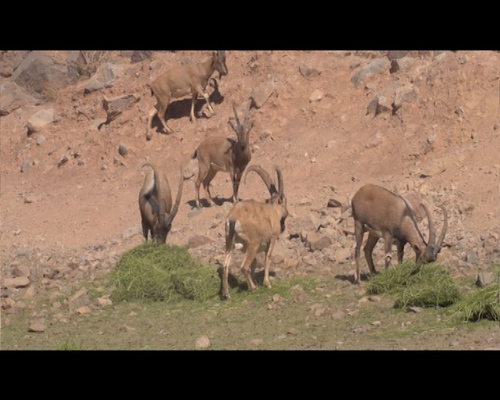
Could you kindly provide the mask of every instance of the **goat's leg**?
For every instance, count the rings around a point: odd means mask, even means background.
[[[270,241],[268,246],[266,250],[265,264],[264,269],[264,278],[263,283],[267,288],[271,288],[271,285],[269,279],[269,271],[272,252],[275,244],[275,238],[272,238]]]
[[[233,248],[232,250],[228,251],[226,255],[226,259],[223,267],[222,284],[222,295],[223,299],[225,299],[229,300],[230,296],[228,288],[228,273],[234,250]]]
[[[197,93],[194,93],[192,97],[190,113],[190,121],[195,123],[196,119],[194,112],[194,109],[197,98]]]
[[[404,254],[404,247],[407,242],[406,241],[402,241],[398,240],[396,242],[397,249],[397,253],[398,263],[402,263]]]
[[[149,226],[149,225],[143,221],[141,222],[142,226],[142,229],[144,238],[147,243],[148,238]]]
[[[151,130],[153,118],[157,114],[157,110],[156,108],[153,108],[149,111],[148,116],[147,129],[146,136],[147,140],[151,140],[152,136]]]
[[[172,133],[173,131],[167,124],[165,118],[165,114],[169,104],[170,100],[170,98],[166,98],[168,99],[159,99],[158,102],[158,112],[157,114],[160,121],[166,133]]]
[[[259,244],[248,244],[246,247],[245,256],[242,264],[241,271],[247,281],[248,289],[252,291],[258,288],[257,287],[254,282],[251,276],[250,272],[250,268],[254,260],[258,250]]]
[[[356,269],[354,278],[354,282],[355,284],[359,283],[360,277],[360,270],[359,266],[360,256],[360,251],[363,240],[364,230],[364,226],[361,222],[355,221],[355,239],[356,243],[355,248],[355,259]]]
[[[199,169],[198,176],[195,182],[195,199],[196,205],[199,210],[200,206],[199,194],[201,183],[204,182],[204,181],[208,174],[210,169],[209,163],[204,161],[205,160],[200,159],[200,155],[198,153],[198,163]]]
[[[213,206],[214,202],[210,193],[210,183],[213,179],[217,173],[218,171],[212,168],[211,167],[203,180],[203,185],[207,195],[207,202],[208,200],[210,206]]]
[[[389,266],[391,262],[392,258],[392,250],[393,238],[391,234],[387,232],[385,232],[383,236],[384,240],[385,254],[385,268],[387,269]]]
[[[239,173],[233,174],[232,178],[233,186],[233,203],[237,203],[238,201],[238,197],[239,185],[241,180],[242,174],[241,172],[237,172]]]
[[[216,114],[215,111],[211,105],[209,99],[209,97],[206,91],[204,91],[201,93],[205,100],[207,104],[210,111],[211,111],[212,115],[214,115]]]
[[[370,272],[370,274],[375,274],[377,273],[374,265],[373,258],[373,250],[379,239],[379,237],[375,236],[370,233],[369,232],[368,237],[366,243],[364,247],[364,252]]]

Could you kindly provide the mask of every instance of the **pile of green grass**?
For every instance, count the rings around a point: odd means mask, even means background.
[[[368,293],[373,294],[388,294],[395,297],[395,307],[404,308],[411,306],[426,307],[434,307],[438,306],[445,307],[455,303],[461,298],[460,293],[456,285],[449,274],[447,270],[434,263],[417,265],[408,261],[405,261],[394,268],[390,268],[370,278],[368,282]]]
[[[455,316],[465,321],[471,321],[476,322],[482,319],[497,321],[500,321],[500,265],[495,270],[497,279],[496,283],[491,284],[485,287],[478,289],[472,291],[453,307],[455,312]]]
[[[220,280],[215,267],[205,265],[198,259],[189,254],[187,248],[171,245],[159,245],[152,242],[146,242],[130,250],[122,255],[110,277],[110,284],[116,287],[111,296],[113,302],[140,300],[162,301],[172,303],[185,299],[203,302],[218,295],[220,287]]]

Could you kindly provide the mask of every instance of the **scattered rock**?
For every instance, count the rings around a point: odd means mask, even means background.
[[[360,83],[366,79],[369,74],[377,74],[382,73],[386,71],[390,68],[390,61],[384,58],[378,58],[369,63],[367,66],[361,68],[355,72],[351,79],[351,81],[355,87],[358,87]]]
[[[102,100],[103,107],[106,112],[107,116],[106,120],[96,127],[100,129],[103,124],[108,124],[114,120],[128,108],[133,104],[139,101],[141,97],[136,97],[135,95],[129,94],[108,99],[103,94],[103,102]]]
[[[253,106],[258,109],[262,107],[263,105],[268,99],[275,91],[275,84],[273,80],[269,80],[264,82],[252,90],[250,97],[253,101]]]
[[[494,273],[492,272],[482,272],[477,275],[476,284],[479,287],[484,287],[488,285],[492,284],[496,282],[496,277]]]
[[[48,125],[56,121],[57,120],[54,111],[51,107],[47,109],[43,109],[38,111],[30,117],[26,125],[28,132],[28,136],[43,129]]]
[[[84,288],[82,288],[73,295],[68,299],[68,304],[70,309],[77,309],[82,306],[88,304],[90,300],[89,299],[87,290]]]
[[[106,88],[111,87],[114,82],[121,73],[124,66],[107,63],[102,63],[97,69],[95,73],[86,83],[84,89],[85,94],[89,93]]]
[[[126,156],[128,154],[128,150],[127,146],[126,146],[122,144],[120,144],[118,148],[118,153],[122,156]]]
[[[25,172],[26,170],[30,168],[31,164],[29,161],[23,161],[23,163],[21,165],[20,170],[21,172]]]
[[[210,348],[211,344],[209,339],[208,336],[203,336],[195,340],[195,348],[198,350],[204,350]]]
[[[305,64],[301,64],[299,67],[299,70],[301,74],[305,77],[309,78],[311,77],[315,77],[321,74],[321,71],[316,68]]]
[[[322,91],[318,89],[315,89],[311,94],[309,100],[309,102],[317,102],[322,100],[323,96],[324,95]]]
[[[28,332],[41,333],[45,332],[46,328],[46,326],[43,322],[37,321],[31,322],[28,328]]]
[[[30,279],[26,276],[17,276],[19,277],[11,278],[4,278],[3,281],[2,285],[8,288],[22,288],[27,287],[30,283]]]
[[[26,105],[38,105],[39,101],[30,95],[23,89],[13,82],[6,81],[0,84],[0,116],[8,115],[17,109]]]
[[[195,234],[197,235],[190,236],[188,240],[188,247],[192,249],[192,248],[196,248],[202,246],[213,243],[212,239],[204,235],[199,234]]]

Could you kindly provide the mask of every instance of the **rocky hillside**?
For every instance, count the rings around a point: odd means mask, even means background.
[[[166,113],[173,134],[161,134],[157,122],[152,140],[146,141],[147,112],[156,104],[148,86],[152,80],[175,64],[201,61],[211,52],[189,51],[80,52],[74,51],[0,52],[1,240],[4,309],[13,309],[43,287],[55,287],[62,291],[76,279],[91,278],[112,267],[119,253],[142,242],[137,196],[146,172],[140,166],[147,160],[161,165],[176,193],[179,166],[183,164],[185,181],[182,203],[167,241],[174,244],[185,244],[206,261],[216,265],[223,259],[224,218],[231,206],[232,189],[228,174],[218,174],[212,183],[212,194],[218,197],[217,206],[194,209],[194,180],[198,165],[190,158],[197,145],[206,137],[235,135],[228,124],[233,102],[242,111],[250,95],[255,99],[250,115],[255,124],[251,135],[252,161],[269,169],[276,162],[283,170],[290,213],[287,228],[275,250],[272,269],[276,280],[295,274],[321,273],[349,277],[353,274],[353,224],[349,207],[350,199],[361,185],[372,182],[403,194],[413,194],[430,204],[439,230],[442,223],[441,203],[448,209],[449,227],[440,259],[450,271],[461,276],[473,276],[499,258],[500,96],[500,53],[491,51],[422,52],[414,51],[227,51],[228,74],[209,90],[216,114],[212,116],[201,98],[195,108],[199,117],[196,123],[189,122],[190,98],[173,102]],[[240,188],[240,198],[266,198],[266,189],[257,176],[252,176]],[[374,256],[381,267],[382,247],[379,243]],[[425,220],[421,221],[423,232],[427,232]],[[409,247],[405,256],[415,257]]]

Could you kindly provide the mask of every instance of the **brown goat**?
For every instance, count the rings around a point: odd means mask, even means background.
[[[156,107],[151,109],[148,115],[147,136],[147,140],[151,140],[151,126],[154,116],[157,115],[166,133],[171,133],[172,129],[167,124],[165,120],[165,114],[168,106],[172,99],[180,98],[188,95],[192,96],[190,115],[190,119],[193,123],[196,119],[194,113],[194,106],[198,95],[203,96],[212,114],[216,113],[210,103],[206,88],[209,79],[216,70],[219,72],[219,78],[223,75],[228,75],[228,70],[226,64],[225,51],[215,51],[211,58],[203,62],[175,66],[162,74],[153,81],[151,85],[152,94],[156,97],[157,103]]]
[[[148,232],[151,232],[152,240],[162,244],[166,243],[167,236],[170,231],[172,222],[177,213],[181,199],[183,187],[183,173],[181,165],[181,171],[179,185],[175,203],[172,208],[172,198],[169,184],[165,174],[160,173],[155,164],[147,163],[141,167],[149,166],[153,169],[147,173],[140,191],[138,200],[141,217],[141,221],[144,239],[148,241]]]
[[[193,159],[197,157],[199,170],[195,184],[196,206],[200,209],[199,190],[202,182],[207,195],[210,206],[214,204],[210,192],[209,187],[210,183],[218,172],[226,172],[230,174],[233,186],[233,202],[238,202],[238,190],[242,175],[251,158],[251,153],[249,144],[250,132],[254,123],[248,124],[248,113],[253,100],[249,100],[244,116],[243,124],[240,123],[234,103],[233,104],[233,111],[235,116],[236,126],[230,119],[228,122],[237,135],[237,139],[222,137],[214,137],[208,138],[202,141],[192,156]]]
[[[369,235],[364,248],[364,252],[371,274],[376,273],[372,257],[374,247],[380,238],[384,238],[385,250],[385,268],[390,265],[393,240],[396,240],[398,262],[402,262],[405,244],[409,242],[416,254],[416,262],[432,262],[436,260],[441,248],[447,228],[447,211],[441,206],[444,216],[443,229],[437,242],[435,241],[436,235],[431,215],[425,204],[420,204],[428,217],[429,239],[427,243],[417,225],[414,209],[405,198],[394,193],[380,186],[368,184],[360,188],[352,199],[352,214],[354,218],[356,243],[355,252],[356,269],[354,282],[359,283],[360,278],[359,263],[360,253],[364,232],[368,229]]]
[[[271,197],[264,202],[253,200],[247,200],[234,204],[227,217],[225,228],[226,252],[226,258],[223,269],[222,284],[222,298],[230,299],[228,288],[228,275],[233,253],[237,248],[245,252],[245,256],[241,268],[243,274],[247,282],[249,290],[253,290],[257,288],[252,278],[250,269],[254,262],[257,252],[266,252],[263,284],[270,289],[269,271],[271,256],[277,238],[285,230],[285,221],[288,215],[286,204],[286,198],[284,194],[284,185],[281,171],[278,166],[274,166],[278,179],[278,189],[268,173],[259,166],[249,166],[245,175],[252,170],[260,175],[267,187]]]

